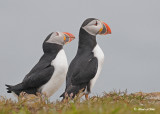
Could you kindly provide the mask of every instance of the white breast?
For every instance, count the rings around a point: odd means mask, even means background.
[[[46,84],[39,88],[41,89],[38,89],[42,91],[41,92],[49,97],[57,91],[61,86],[64,82],[66,78],[66,74],[68,69],[68,65],[66,56],[64,51],[63,49],[57,54],[56,58],[52,61],[51,65],[54,66],[54,72],[51,78]]]
[[[98,44],[97,44],[93,50],[92,52],[93,52],[95,57],[98,59],[98,67],[97,72],[95,76],[90,82],[91,85],[90,86],[91,90],[92,89],[95,83],[99,76],[103,65],[104,59],[104,54],[102,50],[101,49]]]

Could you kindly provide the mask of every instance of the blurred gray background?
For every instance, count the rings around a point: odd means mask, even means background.
[[[48,34],[54,31],[64,31],[73,33],[76,37],[76,39],[64,47],[68,60],[68,64],[73,59],[76,53],[77,49],[79,29],[84,20],[89,17],[97,18],[107,23],[110,27],[112,31],[112,34],[107,36],[97,36],[98,43],[104,52],[105,56],[105,61],[103,69],[99,78],[95,85],[91,95],[102,95],[104,91],[108,92],[114,90],[123,90],[127,89],[129,93],[138,91],[149,92],[160,91],[160,87],[159,83],[160,79],[160,11],[160,2],[157,0],[95,0],[25,0],[1,0],[0,3],[0,94],[9,98],[14,98],[12,94],[7,94],[4,84],[16,84],[22,81],[24,77],[38,61],[42,54],[42,43]],[[50,98],[53,100],[59,99],[59,95],[64,91],[64,85]]]

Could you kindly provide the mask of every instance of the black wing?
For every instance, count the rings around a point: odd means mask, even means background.
[[[23,89],[33,88],[37,88],[41,86],[49,81],[54,71],[54,67],[50,65],[50,66],[47,67],[41,71],[37,73],[38,72],[33,73],[27,78],[24,79],[22,83],[23,87]]]
[[[47,67],[38,73],[31,73],[33,74],[23,80],[23,82],[18,84],[14,86],[9,85],[5,85],[7,86],[7,90],[9,90],[6,92],[11,93],[12,91],[16,94],[19,95],[22,91],[26,92],[30,94],[36,94],[37,90],[37,88],[38,88],[49,81],[54,71],[54,67],[53,66],[49,66]]]
[[[46,83],[51,77],[54,71],[54,67],[52,65],[51,67],[51,62],[54,56],[49,56],[45,54],[44,54],[39,61],[32,69],[25,77],[22,82],[23,83],[20,83],[16,85],[12,86],[10,85],[6,85],[8,88],[7,89],[10,94],[12,91],[16,93],[17,94],[18,94],[22,91],[30,89],[35,89],[35,90],[40,86]]]
[[[87,83],[92,79],[93,79],[97,72],[98,66],[98,61],[96,57],[94,57],[91,59],[87,62],[86,61],[84,66],[86,67],[81,68],[81,69],[77,74],[73,74],[73,76],[71,80],[71,82],[73,85],[77,85],[85,83]]]
[[[31,70],[25,77],[23,80],[23,81],[30,77],[35,73],[39,72],[48,67],[49,67],[53,58],[44,54],[39,61]]]
[[[65,93],[66,91],[69,96],[71,92],[72,94],[73,92],[73,96],[79,92],[79,90],[80,90],[86,87],[89,83],[91,79],[93,79],[97,72],[98,66],[98,62],[97,58],[92,55],[94,54],[89,55],[91,56],[83,56],[83,58],[75,58],[71,63],[69,67],[69,68],[66,79],[66,87],[65,92],[59,97],[65,97]]]

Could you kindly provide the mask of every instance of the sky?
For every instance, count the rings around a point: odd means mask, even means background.
[[[156,92],[160,91],[159,81],[160,77],[160,13],[159,0],[87,0],[26,0],[1,0],[0,3],[0,95],[5,96],[8,98],[14,98],[13,94],[8,94],[4,85],[9,84],[13,85],[21,82],[25,76],[39,60],[39,58],[43,55],[42,44],[49,33],[56,31],[69,32],[75,35],[76,39],[69,44],[65,45],[64,49],[66,53],[69,65],[76,54],[78,43],[78,36],[80,27],[84,20],[88,18],[97,18],[107,23],[110,27],[112,31],[112,35],[103,36],[97,35],[97,41],[105,55],[105,60],[103,68],[99,78],[96,83],[92,91],[91,96],[96,95],[103,95],[103,92],[109,92],[115,90],[119,91],[119,90],[123,91],[127,89],[128,93],[143,91],[144,92]],[[64,91],[64,84],[51,98],[51,100],[59,99],[59,95]]]

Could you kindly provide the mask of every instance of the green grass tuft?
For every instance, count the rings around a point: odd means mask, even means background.
[[[160,112],[160,100],[154,99],[149,99],[147,95],[141,94],[127,94],[127,92],[114,92],[116,91],[108,93],[103,93],[103,97],[95,96],[92,97],[87,100],[84,99],[76,98],[76,100],[71,100],[67,102],[63,102],[59,101],[53,102],[48,101],[47,99],[41,96],[28,96],[21,96],[18,100],[18,102],[14,101],[10,99],[7,99],[3,97],[0,97],[0,114],[34,114],[54,114],[92,114],[130,114],[134,113],[143,114],[159,114]]]

